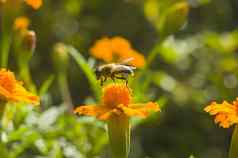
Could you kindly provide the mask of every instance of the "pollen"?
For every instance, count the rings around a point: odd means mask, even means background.
[[[16,17],[14,24],[14,30],[21,31],[27,30],[30,23],[29,19],[26,17],[22,16],[17,18]]]
[[[111,107],[116,107],[118,105],[123,104],[124,106],[128,106],[128,105],[131,101],[131,97],[129,88],[123,84],[112,84],[105,87],[104,86],[103,93],[103,104],[108,106]]]
[[[39,9],[40,8],[42,4],[42,0],[25,0],[25,2],[33,8],[35,9]]]

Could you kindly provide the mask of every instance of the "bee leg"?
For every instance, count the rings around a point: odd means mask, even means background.
[[[110,76],[113,81],[114,83],[115,81],[115,77],[116,77],[114,73],[112,73],[111,76]]]
[[[103,86],[104,83],[107,79],[107,77],[105,77],[101,79],[101,84],[99,85]]]
[[[103,81],[103,82],[107,81],[107,77],[105,77]]]
[[[126,77],[120,76],[121,77],[117,76],[115,77],[118,79],[120,79],[125,81],[126,82],[126,86],[128,86],[128,81]]]
[[[103,80],[101,78],[100,82],[100,86],[103,86]]]
[[[100,86],[103,86],[103,82],[104,78],[103,76],[101,77],[100,78]]]

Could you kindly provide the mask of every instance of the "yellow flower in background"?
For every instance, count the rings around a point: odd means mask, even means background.
[[[29,103],[35,105],[39,105],[39,97],[30,93],[22,86],[22,82],[16,80],[14,73],[5,69],[1,69],[0,72],[0,100],[8,102],[8,101],[17,102],[24,102]]]
[[[119,116],[124,116],[128,117],[137,116],[143,118],[144,118],[148,116],[150,112],[154,111],[155,112],[160,111],[160,110],[159,106],[155,103],[151,102],[147,103],[131,103],[132,100],[131,91],[126,85],[122,84],[111,84],[104,87],[103,92],[102,101],[101,105],[91,105],[81,106],[75,109],[75,113],[84,115],[93,116],[94,116],[101,120],[109,120],[111,117],[116,116],[121,117]]]
[[[225,101],[223,103],[219,104],[215,102],[212,102],[210,106],[209,104],[204,110],[210,114],[215,116],[215,123],[219,124],[220,126],[224,128],[228,128],[234,124],[237,124],[238,122],[238,97],[232,104]]]
[[[27,17],[21,16],[22,17],[17,17],[14,22],[14,30],[19,31],[26,31],[28,29],[30,22],[30,21]]]
[[[143,55],[132,48],[130,42],[127,40],[121,37],[117,37],[109,38],[105,37],[97,41],[96,42],[93,47],[90,48],[90,52],[94,57],[104,61],[107,62],[120,62],[124,60],[129,58],[133,58],[133,59],[129,64],[134,66],[137,67],[143,67],[145,64],[145,59]]]
[[[0,7],[1,5],[5,5],[8,7],[6,8],[11,7],[12,7],[16,9],[17,8],[19,8],[21,2],[23,1],[34,9],[39,9],[42,5],[42,0],[0,0]]]
[[[33,8],[35,9],[39,9],[40,8],[42,4],[42,0],[25,0],[25,2]]]

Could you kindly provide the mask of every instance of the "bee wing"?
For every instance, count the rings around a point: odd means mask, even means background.
[[[115,65],[113,69],[112,68],[112,72],[114,72],[128,74],[134,75],[134,71],[133,71],[135,67],[128,66],[124,65]]]
[[[132,57],[128,58],[120,62],[119,64],[125,65],[130,64],[128,63],[134,60],[134,59],[135,58]]]

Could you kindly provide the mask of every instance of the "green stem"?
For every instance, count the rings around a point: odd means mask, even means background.
[[[68,85],[67,76],[65,73],[61,72],[59,72],[58,75],[58,81],[61,93],[67,109],[68,109],[69,112],[72,112],[73,108],[71,97]]]
[[[11,41],[11,19],[10,17],[6,17],[2,9],[1,14],[2,12],[1,19],[1,40],[0,47],[1,45],[0,52],[0,65],[1,67],[5,67],[5,69],[8,65],[8,59],[10,47]]]
[[[37,89],[34,83],[33,82],[30,71],[28,62],[25,60],[20,58],[18,62],[19,66],[18,64],[20,70],[19,74],[20,76],[23,80],[26,85],[30,90],[31,91],[34,93],[37,93]]]
[[[2,119],[4,113],[7,103],[8,102],[2,101],[0,101],[0,119]]]
[[[100,86],[99,88],[98,82],[95,75],[93,71],[88,64],[82,55],[73,47],[69,46],[68,49],[70,55],[74,58],[76,62],[88,79],[89,82],[92,90],[93,91],[95,96],[98,101],[100,100],[100,90],[99,92]]]
[[[128,158],[130,149],[130,129],[129,118],[126,116],[124,115],[120,115],[122,116],[115,116],[111,118],[108,122],[108,130],[110,145],[112,153],[112,158]]]
[[[231,142],[229,152],[229,158],[237,158],[238,156],[238,125],[236,125],[234,129]]]
[[[166,38],[167,37],[161,37],[156,43],[155,47],[152,49],[147,58],[146,66],[139,72],[141,73],[138,73],[137,77],[134,82],[133,87],[138,88],[140,88],[140,90],[134,90],[138,92],[143,91],[145,91],[148,87],[150,84],[150,82],[147,77],[146,82],[143,81],[143,82],[141,80],[145,75],[148,71],[149,68],[150,70],[151,65],[157,56],[162,43],[163,43]],[[141,85],[142,82],[143,84]],[[138,86],[139,85],[141,86]]]

